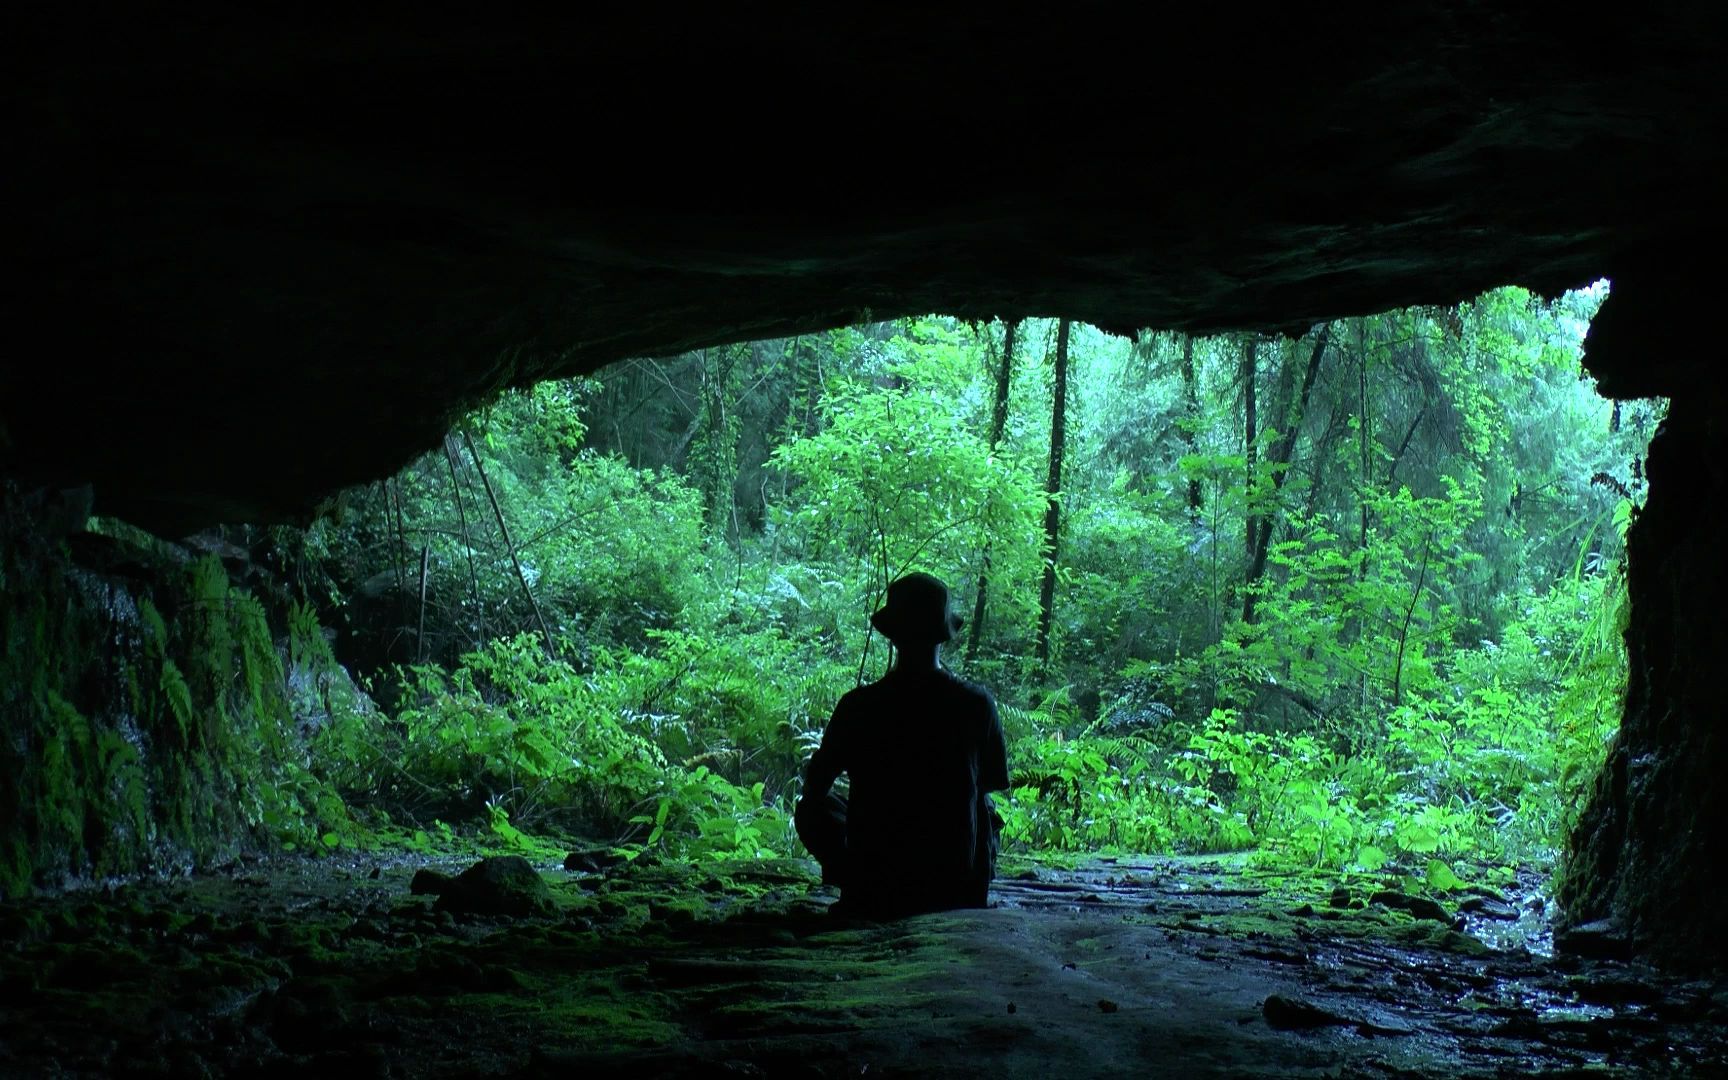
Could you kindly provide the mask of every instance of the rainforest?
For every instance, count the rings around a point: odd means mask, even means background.
[[[1296,338],[1113,336],[1064,320],[972,325],[933,316],[639,361],[509,394],[459,422],[439,448],[387,481],[346,492],[311,530],[228,530],[224,542],[271,557],[296,609],[307,677],[341,661],[381,707],[333,708],[309,733],[304,767],[316,796],[285,812],[280,840],[316,849],[461,828],[512,851],[558,835],[706,860],[800,853],[788,821],[803,767],[840,693],[886,670],[889,646],[866,621],[893,576],[928,569],[955,588],[970,621],[945,663],[994,692],[1009,732],[1015,786],[1001,802],[1010,851],[1252,853],[1271,864],[1368,872],[1394,865],[1429,882],[1500,881],[1526,864],[1549,873],[1617,724],[1624,681],[1622,539],[1639,503],[1642,456],[1663,404],[1604,402],[1578,373],[1579,345],[1606,283],[1550,302],[1511,288],[1463,305],[1323,324]]]

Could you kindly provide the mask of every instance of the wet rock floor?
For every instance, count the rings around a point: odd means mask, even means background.
[[[873,924],[832,918],[808,863],[780,860],[711,866],[635,865],[589,874],[542,866],[556,908],[523,919],[448,913],[408,888],[427,860],[381,857],[253,862],[223,873],[0,907],[0,1075],[712,1076],[1170,1076],[1409,1077],[1589,1075],[1712,1075],[1728,1071],[1728,982],[1662,975],[1635,964],[1485,946],[1502,922],[1471,918],[1461,931],[1363,891],[1318,892],[1226,859],[1143,858],[1093,862],[1071,870],[1023,866],[995,886],[996,908]]]

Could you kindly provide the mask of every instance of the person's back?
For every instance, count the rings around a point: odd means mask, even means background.
[[[864,913],[889,915],[986,904],[996,837],[987,792],[1008,787],[1004,742],[990,695],[946,673],[936,661],[937,644],[888,619],[887,628],[902,634],[903,663],[878,682],[854,689],[842,698],[808,769],[806,794],[799,806],[799,833],[842,890],[843,907]],[[842,771],[850,776],[850,800],[829,794],[828,789]],[[946,589],[936,584],[946,624],[957,628],[958,620],[946,611]]]
[[[839,737],[851,783],[848,823],[849,870],[843,894],[848,903],[874,909],[908,906],[959,906],[982,902],[989,871],[981,863],[980,829],[989,829],[983,796],[988,787],[1006,787],[1003,763],[989,761],[992,740],[1001,745],[989,697],[940,670],[925,672],[893,672],[878,683],[855,690],[842,701],[830,730]]]

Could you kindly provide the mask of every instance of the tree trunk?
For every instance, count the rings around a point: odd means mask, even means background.
[[[1018,319],[1006,323],[1002,360],[997,374],[988,445],[990,453],[995,454],[1004,435],[1006,426],[1013,365],[1013,352]],[[985,542],[972,619],[964,661],[969,667],[976,657],[982,635],[986,612],[986,602],[991,564],[990,540],[987,534]]]
[[[1063,460],[1065,445],[1065,417],[1067,386],[1068,349],[1071,323],[1069,319],[1060,319],[1055,364],[1049,467],[1046,489],[1048,500],[1045,522],[1045,546],[1047,554],[1040,595],[1040,617],[1037,641],[1037,659],[1041,673],[1047,673],[1050,658],[1054,595],[1058,563],[1061,513],[1060,500]]]
[[[474,629],[478,635],[477,642],[483,642],[486,636],[485,619],[485,607],[478,582],[478,576],[473,555],[473,545],[465,512],[454,450],[448,433],[444,440],[443,445],[452,483],[452,489],[461,529],[462,541],[471,579],[471,595],[474,603],[476,623]]]
[[[422,662],[425,656],[424,641],[430,555],[430,545],[423,545],[421,553],[419,580],[419,618],[416,639],[416,663]]]
[[[1188,454],[1194,454],[1197,437],[1197,427],[1200,419],[1193,342],[1192,336],[1184,334],[1181,372],[1183,381],[1184,413],[1179,432]],[[1187,504],[1190,517],[1197,520],[1202,506],[1202,483],[1198,475],[1191,475],[1188,481]]]
[[[496,494],[490,483],[470,436],[464,431],[463,440],[474,463],[494,512],[507,551],[513,564],[522,592],[527,600],[544,637],[549,659],[556,659],[557,654],[554,641],[531,589],[511,538]]]
[[[1256,515],[1251,511],[1257,462],[1257,338],[1249,334],[1244,341],[1240,376],[1243,384],[1245,469],[1245,543],[1245,568],[1252,559],[1255,538],[1258,526]]]
[[[1431,552],[1432,533],[1425,540],[1423,554],[1418,577],[1416,582],[1399,631],[1393,686],[1392,705],[1395,710],[1401,703],[1402,681],[1402,670],[1407,648],[1408,633],[1414,612],[1419,603],[1429,564]]]
[[[1426,412],[1426,405],[1422,405],[1418,410],[1407,429],[1405,434],[1388,468],[1386,486],[1390,491],[1394,481],[1397,469],[1410,444],[1417,429]]]
[[[1369,517],[1370,456],[1369,452],[1370,422],[1368,410],[1368,396],[1366,336],[1366,320],[1358,317],[1355,321],[1355,333],[1358,362],[1358,437],[1359,463],[1358,490],[1359,514],[1358,581],[1365,584],[1369,572],[1367,532]],[[1365,668],[1359,681],[1359,708],[1367,709],[1369,677]],[[1357,633],[1361,639],[1366,637],[1367,618],[1364,612],[1357,624]]]
[[[1298,436],[1322,359],[1329,342],[1330,323],[1321,327],[1308,361],[1294,406],[1288,409],[1278,441],[1272,448],[1268,464],[1272,471],[1274,502],[1288,475]],[[1258,515],[1258,528],[1254,535],[1244,597],[1243,622],[1254,622],[1257,597],[1255,587],[1264,574],[1275,516],[1269,511]]]
[[[1359,549],[1365,553],[1367,545],[1368,515],[1368,488],[1371,481],[1369,443],[1370,422],[1368,410],[1367,367],[1367,358],[1365,335],[1365,319],[1356,319],[1359,387],[1358,415],[1359,483],[1359,514],[1360,518]],[[1365,555],[1360,574],[1366,580],[1367,566]]]

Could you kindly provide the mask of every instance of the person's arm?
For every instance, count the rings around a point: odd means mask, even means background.
[[[801,799],[820,800],[826,796],[841,773],[846,770],[845,747],[848,709],[846,699],[842,698],[824,732],[821,744],[812,756],[807,766]]]
[[[987,693],[984,698],[987,717],[980,761],[980,791],[987,792],[1008,789],[1011,785],[1006,758],[1005,739],[993,699]]]

